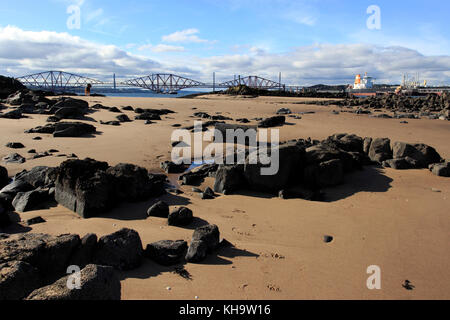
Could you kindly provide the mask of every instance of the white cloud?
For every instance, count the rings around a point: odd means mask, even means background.
[[[147,45],[143,45],[138,48],[139,51],[145,51],[149,50],[152,52],[156,53],[175,52],[184,52],[185,48],[182,46],[175,46],[163,44],[159,44],[155,46],[150,44],[145,44]]]
[[[172,42],[191,43],[210,43],[210,41],[203,39],[199,38],[198,34],[200,30],[193,28],[192,29],[188,29],[180,31],[175,32],[171,34],[163,36],[162,39],[165,42]]]

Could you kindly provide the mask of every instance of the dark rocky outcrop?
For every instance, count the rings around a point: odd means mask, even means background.
[[[161,169],[165,170],[163,171],[169,174],[176,173],[183,173],[187,168],[188,167],[184,164],[176,164],[173,162],[169,161],[165,161],[160,164]]]
[[[318,164],[312,165],[305,168],[305,180],[306,184],[314,189],[317,189],[339,185],[343,182],[344,174],[344,167],[342,161],[338,159],[332,159],[334,160],[325,161]]]
[[[2,189],[0,190],[0,194],[5,194],[10,196],[13,198],[20,192],[26,192],[30,191],[34,189],[32,185],[26,181],[19,179],[15,179],[14,181],[7,185]]]
[[[83,268],[90,263],[93,259],[95,252],[97,244],[97,235],[90,233],[81,238],[81,242],[79,246],[75,250],[70,260],[70,265],[75,265]]]
[[[145,252],[145,256],[161,265],[168,266],[176,264],[180,262],[184,255],[188,247],[187,242],[182,240],[173,241],[169,240],[164,240],[149,244],[148,244]]]
[[[28,171],[25,170],[15,175],[14,179],[15,181],[20,180],[24,181],[36,188],[41,187],[50,187],[54,185],[56,169],[45,166],[37,166]]]
[[[220,233],[218,227],[215,225],[207,225],[198,228],[193,232],[192,240],[185,257],[186,261],[195,263],[203,261],[206,258],[207,254],[212,252],[218,248],[220,240]]]
[[[133,230],[124,228],[110,235],[104,236],[99,239],[94,257],[94,261],[96,264],[110,266],[120,270],[130,270],[138,267],[141,265],[143,252],[142,243],[139,234]]]
[[[207,252],[208,248],[206,243],[203,241],[192,241],[188,249],[187,253],[185,257],[186,261],[189,262],[195,263],[203,261],[207,256]]]
[[[38,289],[32,292],[25,300],[120,300],[121,294],[121,284],[119,279],[113,268],[106,266],[102,266],[90,264],[80,271],[80,288],[76,288],[70,289],[68,285],[71,281],[71,275],[62,278],[50,285]]]

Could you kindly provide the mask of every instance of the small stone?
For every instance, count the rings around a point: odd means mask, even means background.
[[[325,243],[329,243],[333,241],[333,237],[328,235],[325,235],[323,239]]]

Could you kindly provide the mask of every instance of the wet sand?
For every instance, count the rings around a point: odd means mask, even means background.
[[[181,187],[185,194],[160,197],[172,206],[183,205],[192,209],[197,219],[189,228],[168,227],[165,219],[146,218],[146,210],[156,199],[144,203],[124,204],[102,217],[85,220],[61,206],[20,214],[22,220],[41,215],[48,222],[32,226],[30,231],[54,234],[71,233],[84,234],[92,232],[100,236],[127,226],[139,232],[144,246],[148,243],[165,239],[183,239],[189,241],[195,227],[206,222],[218,225],[222,236],[236,247],[224,249],[216,256],[211,256],[202,264],[186,264],[185,268],[192,276],[192,280],[187,280],[172,272],[173,268],[162,267],[148,260],[138,269],[121,274],[123,299],[205,299],[450,299],[450,231],[450,180],[432,175],[428,170],[398,171],[367,166],[363,171],[346,175],[345,185],[325,190],[327,202],[312,202],[301,200],[283,200],[260,194],[223,195],[213,200],[203,200],[187,186]],[[392,141],[421,142],[434,146],[443,158],[450,158],[450,122],[435,120],[407,120],[409,124],[400,124],[400,119],[378,119],[346,113],[335,115],[330,112],[339,108],[293,104],[304,99],[271,97],[247,98],[216,96],[205,96],[194,99],[104,98],[94,97],[84,98],[92,104],[99,102],[107,106],[128,106],[147,108],[166,108],[177,112],[152,125],[145,125],[143,121],[135,121],[116,127],[87,121],[96,126],[100,134],[90,138],[56,138],[43,134],[25,134],[24,130],[45,124],[46,115],[31,115],[29,119],[14,120],[0,119],[0,158],[15,151],[27,157],[26,151],[33,148],[40,152],[55,148],[64,154],[75,153],[80,158],[90,157],[114,165],[121,162],[137,164],[155,172],[159,171],[159,162],[170,159],[172,124],[193,125],[194,118],[189,117],[195,112],[203,111],[213,115],[217,112],[235,119],[273,116],[280,107],[288,107],[294,112],[315,111],[299,120],[288,118],[288,124],[280,128],[280,140],[303,138],[323,139],[334,133],[353,133],[363,137],[389,137]],[[16,164],[3,164],[11,174],[40,165],[55,166],[68,158],[52,156]],[[382,290],[368,290],[366,268],[376,264],[381,267]],[[89,115],[96,121],[114,120],[117,114],[103,110]],[[27,148],[14,151],[5,147],[6,142],[22,142]],[[401,286],[407,279],[415,286],[414,290],[407,290]],[[331,235],[335,239],[330,243],[324,243],[323,235]],[[44,140],[34,141],[33,136],[41,136]],[[124,111],[133,120],[134,112]],[[208,178],[204,185],[211,185],[213,180]]]

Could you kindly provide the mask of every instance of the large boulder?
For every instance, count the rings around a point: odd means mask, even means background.
[[[185,226],[190,224],[193,220],[193,211],[188,208],[184,207],[180,207],[175,209],[169,214],[168,219],[168,224],[172,226]]]
[[[57,170],[57,176],[55,184],[55,199],[58,203],[75,212],[84,218],[95,216],[112,208],[116,200],[113,195],[114,191],[114,182],[112,177],[105,172],[108,168],[107,162],[101,162],[90,159],[84,160],[70,160],[63,162]]]
[[[388,160],[393,158],[393,154],[392,151],[390,144],[390,139],[386,138],[376,138],[371,142],[368,155],[371,161],[376,162],[381,164],[383,161]]]
[[[322,145],[327,145],[331,147],[336,149],[340,149],[348,152],[352,152],[363,153],[364,149],[364,140],[360,137],[356,135],[352,134],[335,134],[335,135],[328,137],[326,140],[322,141]]]
[[[220,166],[215,175],[214,191],[220,193],[230,193],[239,189],[245,186],[246,182],[244,176],[243,167],[238,165],[236,166]]]
[[[0,76],[0,99],[5,99],[12,94],[18,91],[19,90],[23,90],[27,88],[19,81],[13,78],[8,77]]]
[[[77,119],[83,117],[85,114],[86,109],[82,109],[73,107],[64,107],[59,109],[55,112],[55,116],[59,119]]]
[[[269,165],[262,164],[259,159],[257,164],[252,164],[250,161],[255,154],[250,154],[247,158],[244,167],[244,175],[248,185],[251,189],[259,191],[277,192],[292,183],[299,182],[304,165],[303,163],[304,149],[294,144],[287,144],[276,147],[280,157],[275,157],[274,161],[278,161],[278,171],[274,174],[265,174],[260,170],[263,168],[269,167]],[[271,163],[272,167],[276,167],[275,163]]]
[[[119,200],[131,202],[145,200],[152,196],[155,191],[149,177],[147,169],[130,164],[120,164],[109,168],[105,172],[114,178],[114,190],[115,194]]]
[[[173,241],[171,240],[164,240],[149,244],[148,244],[145,252],[145,256],[161,265],[168,266],[173,265],[179,263],[186,251],[188,247],[187,242],[182,240]]]
[[[215,250],[218,246],[220,241],[220,235],[219,228],[215,225],[206,225],[195,229],[195,230],[192,237],[192,241],[203,241],[207,245],[208,251],[209,252],[211,252]]]
[[[0,301],[5,300],[19,300],[26,297],[35,289],[41,285],[41,281],[39,271],[27,262],[19,261],[11,261],[0,264]]]
[[[69,275],[60,279],[54,283],[48,286],[40,288],[32,292],[25,300],[120,300],[121,296],[121,284],[119,279],[113,268],[106,266],[102,266],[90,264],[80,271],[80,287],[69,288],[68,283],[72,283],[73,277],[76,275]],[[72,285],[76,285],[75,281]]]
[[[71,108],[83,110],[82,112],[83,112],[90,107],[89,106],[88,102],[84,101],[85,100],[76,99],[68,97],[62,97],[53,105],[52,110],[56,111],[62,108]]]
[[[55,130],[53,133],[53,137],[78,137],[90,134],[95,134],[96,130],[95,126],[89,124],[77,122],[60,122],[55,125]]]
[[[344,174],[344,167],[342,161],[338,159],[332,159],[334,160],[325,161],[318,164],[309,165],[309,166],[305,168],[304,175],[305,182],[308,186],[319,189],[321,188],[335,186],[340,184],[343,182]]]
[[[169,206],[163,201],[158,201],[158,202],[152,205],[147,211],[147,216],[150,217],[154,217],[167,218],[169,215]]]
[[[104,236],[99,239],[94,257],[95,264],[111,266],[119,270],[130,270],[138,267],[141,265],[143,252],[142,243],[139,234],[135,231],[130,229],[124,228],[112,234]]]
[[[409,157],[404,157],[406,158],[398,158],[386,160],[382,163],[384,167],[389,167],[398,170],[402,170],[413,169],[418,167],[418,165],[417,161]]]
[[[404,158],[408,157],[413,159],[417,161],[417,168],[427,168],[430,164],[437,163],[441,161],[441,157],[435,149],[425,144],[410,144],[402,142],[395,142],[393,145],[393,158]]]
[[[53,236],[45,234],[23,234],[15,238],[0,241],[0,263],[4,263],[14,261],[21,261],[26,262],[38,269],[41,275],[44,276],[63,274],[69,265],[69,260],[73,253],[80,243],[80,239],[78,235],[67,235]]]
[[[49,195],[48,190],[41,190],[38,189],[27,192],[19,192],[15,197],[12,203],[13,206],[17,212],[21,213],[34,210],[41,207],[42,203],[49,199]]]

